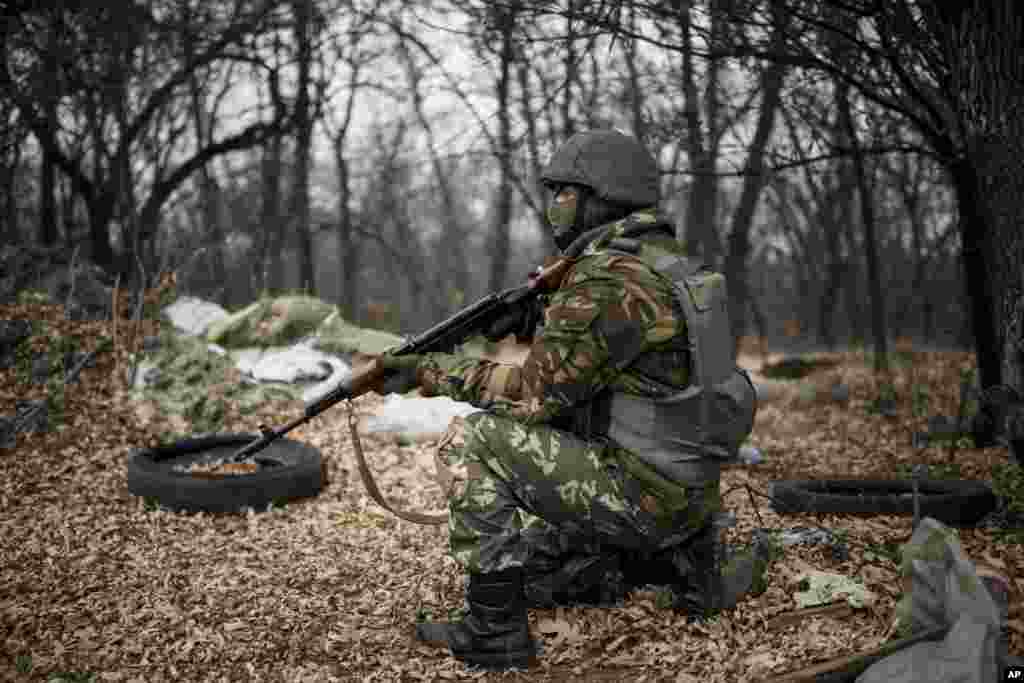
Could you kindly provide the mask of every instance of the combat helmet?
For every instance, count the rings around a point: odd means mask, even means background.
[[[581,185],[591,189],[595,197],[613,204],[639,208],[655,205],[659,198],[659,172],[655,160],[638,140],[615,130],[594,130],[576,133],[557,150],[542,173],[541,180],[548,188],[567,184]]]

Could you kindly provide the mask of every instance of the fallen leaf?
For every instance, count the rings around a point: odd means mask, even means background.
[[[567,644],[579,641],[583,638],[580,628],[564,619],[557,618],[542,620],[537,625],[537,631],[545,635],[554,636],[552,645],[556,647]]]

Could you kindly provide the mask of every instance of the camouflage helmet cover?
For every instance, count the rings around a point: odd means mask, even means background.
[[[575,184],[587,186],[593,190],[595,196],[613,203],[637,207],[645,207],[657,204],[659,197],[659,173],[656,162],[647,150],[634,138],[614,130],[594,130],[574,134],[553,155],[541,176],[541,181],[548,186],[557,186],[563,184]]]

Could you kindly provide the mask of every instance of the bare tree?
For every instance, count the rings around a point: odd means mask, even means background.
[[[133,245],[149,242],[156,234],[164,204],[184,181],[216,156],[258,145],[273,131],[285,124],[282,120],[254,122],[204,147],[194,142],[191,150],[177,149],[176,163],[154,176],[153,169],[133,168],[133,150],[143,142],[160,113],[178,104],[194,72],[231,61],[231,51],[264,30],[275,4],[270,0],[227,7],[210,3],[197,23],[184,22],[178,6],[163,7],[159,13],[152,7],[126,2],[66,9],[59,19],[71,26],[51,48],[59,55],[61,78],[73,86],[67,97],[70,106],[85,108],[92,131],[92,164],[88,155],[72,155],[61,129],[48,118],[32,85],[40,76],[39,66],[49,53],[28,38],[47,25],[47,15],[27,8],[2,24],[6,58],[0,68],[0,87],[16,106],[42,148],[70,180],[89,213],[92,258],[105,267],[134,272]],[[124,258],[117,265],[108,230],[116,218],[123,230]],[[176,42],[188,35],[195,39],[196,51],[191,59],[174,58]],[[168,135],[165,144],[177,147],[183,140]]]
[[[297,73],[294,112],[295,134],[295,159],[291,189],[291,207],[288,233],[298,245],[300,287],[312,293],[316,293],[316,285],[310,217],[310,207],[309,186],[313,131],[321,109],[322,96],[311,92],[315,86],[313,71],[316,55],[316,42],[324,24],[324,19],[313,0],[294,0],[291,4],[293,15],[292,31],[295,44]]]
[[[282,253],[285,242],[285,227],[282,220],[283,136],[283,131],[279,129],[271,132],[263,146],[261,165],[261,210],[258,248],[259,288],[263,291],[276,291],[284,286],[284,276]],[[274,118],[281,118],[285,114],[286,106],[280,85],[279,56],[282,50],[280,36],[274,36],[271,58],[278,61],[268,69],[266,81],[269,104],[275,113]]]
[[[951,166],[959,206],[964,259],[971,296],[974,335],[982,384],[985,388],[1003,381],[1024,394],[1024,266],[1024,231],[1020,226],[1021,198],[1024,194],[1024,123],[1020,114],[1024,107],[1024,67],[1020,58],[1020,47],[1024,42],[1024,8],[1011,0],[984,2],[973,0],[939,3],[928,0],[923,3],[934,50],[929,56],[943,93],[953,106],[962,140]]]
[[[368,22],[364,18],[352,23],[346,31],[334,36],[333,44],[334,56],[337,62],[344,62],[348,70],[348,77],[344,85],[345,99],[341,117],[328,125],[328,135],[331,139],[338,184],[337,209],[338,262],[341,268],[340,291],[340,307],[343,318],[350,321],[358,321],[360,313],[359,307],[361,286],[359,277],[363,251],[361,242],[356,233],[353,205],[352,172],[347,149],[351,132],[355,107],[360,91],[364,85],[361,81],[363,69],[372,65],[376,55],[366,50],[361,43],[369,30]]]

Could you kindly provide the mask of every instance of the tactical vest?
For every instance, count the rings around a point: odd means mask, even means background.
[[[722,461],[736,456],[740,445],[752,431],[756,407],[756,391],[747,373],[734,364],[725,277],[690,259],[655,248],[627,254],[643,261],[672,283],[676,301],[686,320],[690,353],[690,385],[674,394],[656,399],[619,392],[611,392],[602,408],[606,434],[619,445],[630,450],[664,476],[684,486],[698,486],[719,479]],[[609,251],[617,251],[614,240]]]

